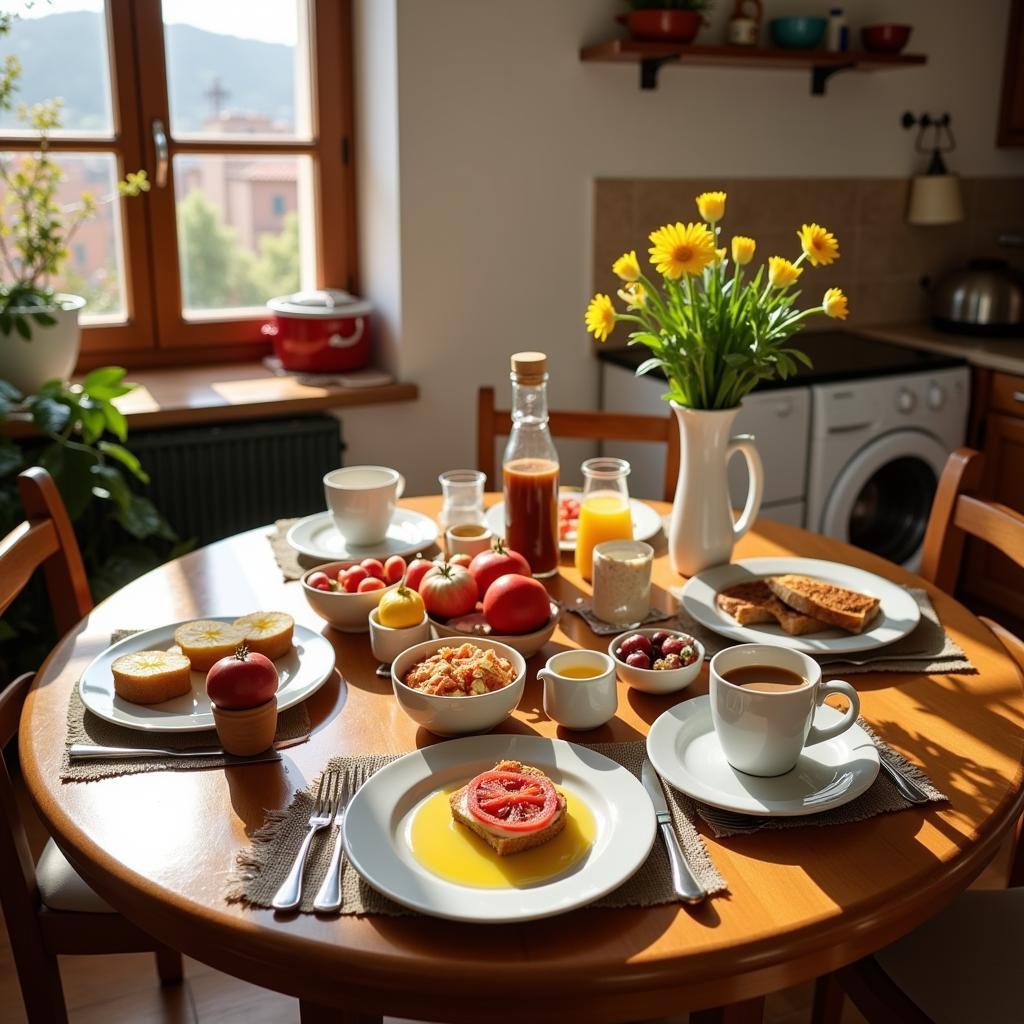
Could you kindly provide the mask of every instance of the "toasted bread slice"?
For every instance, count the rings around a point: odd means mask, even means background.
[[[159,703],[191,692],[191,667],[188,659],[182,655],[159,651],[142,651],[120,656],[111,664],[115,693],[121,698],[136,704],[147,705]]]
[[[778,598],[797,611],[853,633],[861,633],[876,615],[880,605],[878,598],[821,581],[804,575],[787,574],[768,578],[768,586]]]
[[[799,613],[782,602],[771,590],[765,580],[752,580],[726,589],[716,595],[716,604],[721,610],[730,615],[741,625],[776,622],[790,635],[800,635],[822,631],[828,628],[826,624],[812,617]]]
[[[472,817],[469,812],[466,797],[466,785],[449,795],[449,802],[453,817],[458,822],[467,827],[487,842],[499,856],[508,856],[542,845],[562,831],[566,822],[566,800],[563,794],[557,791],[559,806],[552,820],[544,829],[527,834],[508,837],[496,834]],[[506,760],[497,763],[494,770],[545,776],[542,771],[516,761]]]
[[[233,624],[214,620],[198,620],[178,626],[173,638],[183,654],[189,659],[192,669],[198,671],[207,671],[220,659],[231,655],[245,641],[245,630]]]
[[[272,660],[279,658],[288,652],[292,647],[294,620],[291,615],[281,612],[255,612],[235,620],[234,625],[245,630],[245,641],[251,650],[262,654]]]

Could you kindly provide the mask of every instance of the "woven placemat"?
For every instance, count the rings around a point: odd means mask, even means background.
[[[131,729],[108,722],[87,709],[82,701],[78,685],[74,685],[70,698],[67,717],[67,735],[60,773],[63,782],[92,781],[124,775],[167,770],[194,770],[229,766],[246,762],[228,755],[183,759],[168,758],[83,761],[70,762],[67,749],[73,744],[143,748],[159,747],[163,749],[184,751],[219,746],[219,741],[215,730],[187,733],[149,733]],[[274,745],[279,750],[307,741],[312,725],[304,702],[279,713]],[[140,630],[128,629],[114,632],[111,637],[111,644]]]
[[[253,835],[253,845],[237,855],[237,869],[229,880],[227,900],[269,908],[274,895],[285,878],[307,830],[317,784],[315,779],[309,789],[298,792],[287,810],[270,812],[263,827]],[[663,844],[657,837],[649,857],[636,873],[619,888],[591,904],[597,907],[636,907],[678,902],[672,888],[669,861]],[[710,894],[721,893],[728,885],[713,865],[703,840],[693,824],[692,802],[666,786],[666,794],[676,831],[693,871]],[[419,916],[372,889],[346,861],[342,871],[342,914],[382,914],[394,916]],[[337,831],[325,828],[313,841],[305,871],[301,911],[311,913],[313,900],[325,876]],[[639,779],[645,751],[643,742],[586,745],[620,764]],[[350,773],[358,769],[367,777],[398,758],[394,754],[333,758],[325,768]]]

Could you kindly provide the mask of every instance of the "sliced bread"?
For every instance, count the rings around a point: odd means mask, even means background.
[[[772,622],[777,622],[788,635],[801,635],[818,632],[829,628],[826,624],[810,616],[803,614],[789,607],[778,598],[764,580],[753,580],[730,587],[716,595],[716,604],[721,610],[730,615],[741,625]]]
[[[802,575],[787,574],[768,578],[767,583],[771,590],[781,601],[800,612],[853,633],[862,632],[875,616],[880,605],[878,598]]]

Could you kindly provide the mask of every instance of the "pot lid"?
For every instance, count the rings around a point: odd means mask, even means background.
[[[267,303],[268,308],[276,314],[283,316],[327,319],[342,316],[368,316],[373,308],[368,301],[355,297],[346,291],[334,289],[326,289],[300,292],[270,299]]]

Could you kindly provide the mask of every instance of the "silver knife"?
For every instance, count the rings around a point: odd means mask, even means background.
[[[921,790],[913,780],[906,776],[893,765],[889,763],[883,754],[879,751],[879,761],[881,767],[891,779],[902,797],[913,804],[923,804],[931,802],[929,796]]]
[[[651,761],[645,757],[642,767],[642,783],[653,805],[660,832],[669,857],[674,890],[677,896],[683,901],[689,903],[699,903],[707,897],[707,892],[699,883],[688,863],[674,830],[662,783]]]
[[[198,758],[227,757],[232,764],[255,763],[281,760],[281,754],[272,748],[260,754],[244,758],[234,758],[219,748],[182,750],[105,746],[86,744],[73,744],[68,749],[69,760],[115,760],[157,757],[188,760]]]

